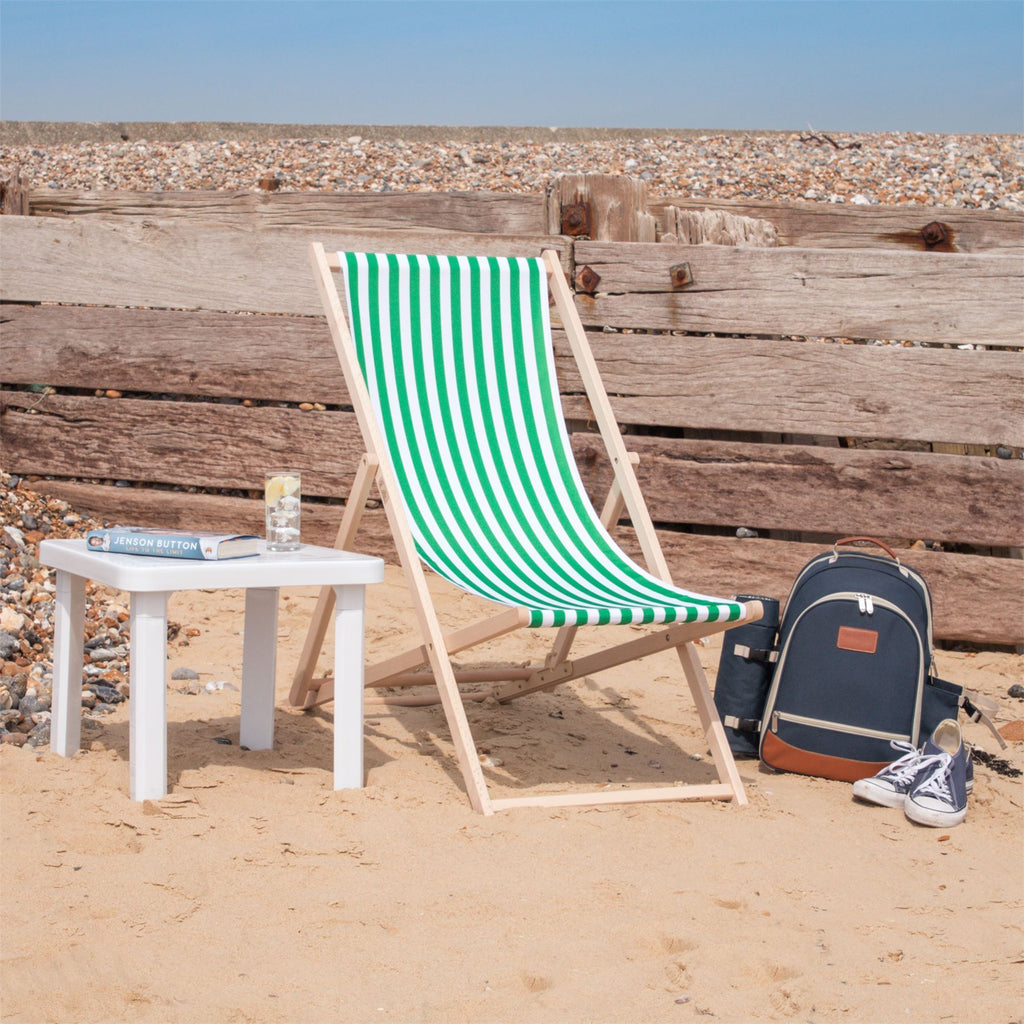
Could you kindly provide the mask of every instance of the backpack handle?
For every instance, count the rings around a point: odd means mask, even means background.
[[[900,560],[894,551],[888,546],[882,542],[874,538],[867,536],[852,536],[836,540],[834,547],[835,551],[839,545],[851,544],[859,542],[865,542],[873,544],[881,548],[892,558],[899,564]]]

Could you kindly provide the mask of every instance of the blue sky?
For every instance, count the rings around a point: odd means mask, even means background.
[[[0,0],[0,117],[15,120],[164,121],[245,121],[291,123],[581,126],[849,131],[1024,132],[1024,0],[753,0],[579,0],[454,0],[349,2],[338,0]]]

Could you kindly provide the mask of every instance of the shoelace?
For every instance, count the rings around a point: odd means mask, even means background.
[[[931,775],[915,788],[915,796],[932,796],[944,802],[952,804],[953,800],[949,782],[952,771],[953,757],[946,752],[935,756],[934,760],[938,762]]]
[[[907,751],[904,755],[891,764],[879,774],[897,784],[903,784],[911,782],[916,778],[922,770],[929,768],[938,761],[940,755],[925,755],[917,748],[905,741],[893,740],[890,745],[895,749]]]

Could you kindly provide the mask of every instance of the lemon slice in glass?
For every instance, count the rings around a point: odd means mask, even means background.
[[[283,496],[295,494],[300,485],[299,478],[289,475],[272,476],[266,485],[265,498],[267,505],[275,506]]]

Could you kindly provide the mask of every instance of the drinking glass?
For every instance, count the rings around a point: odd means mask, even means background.
[[[301,475],[299,471],[290,469],[269,470],[265,474],[265,510],[267,551],[296,551],[300,546],[301,496]]]

